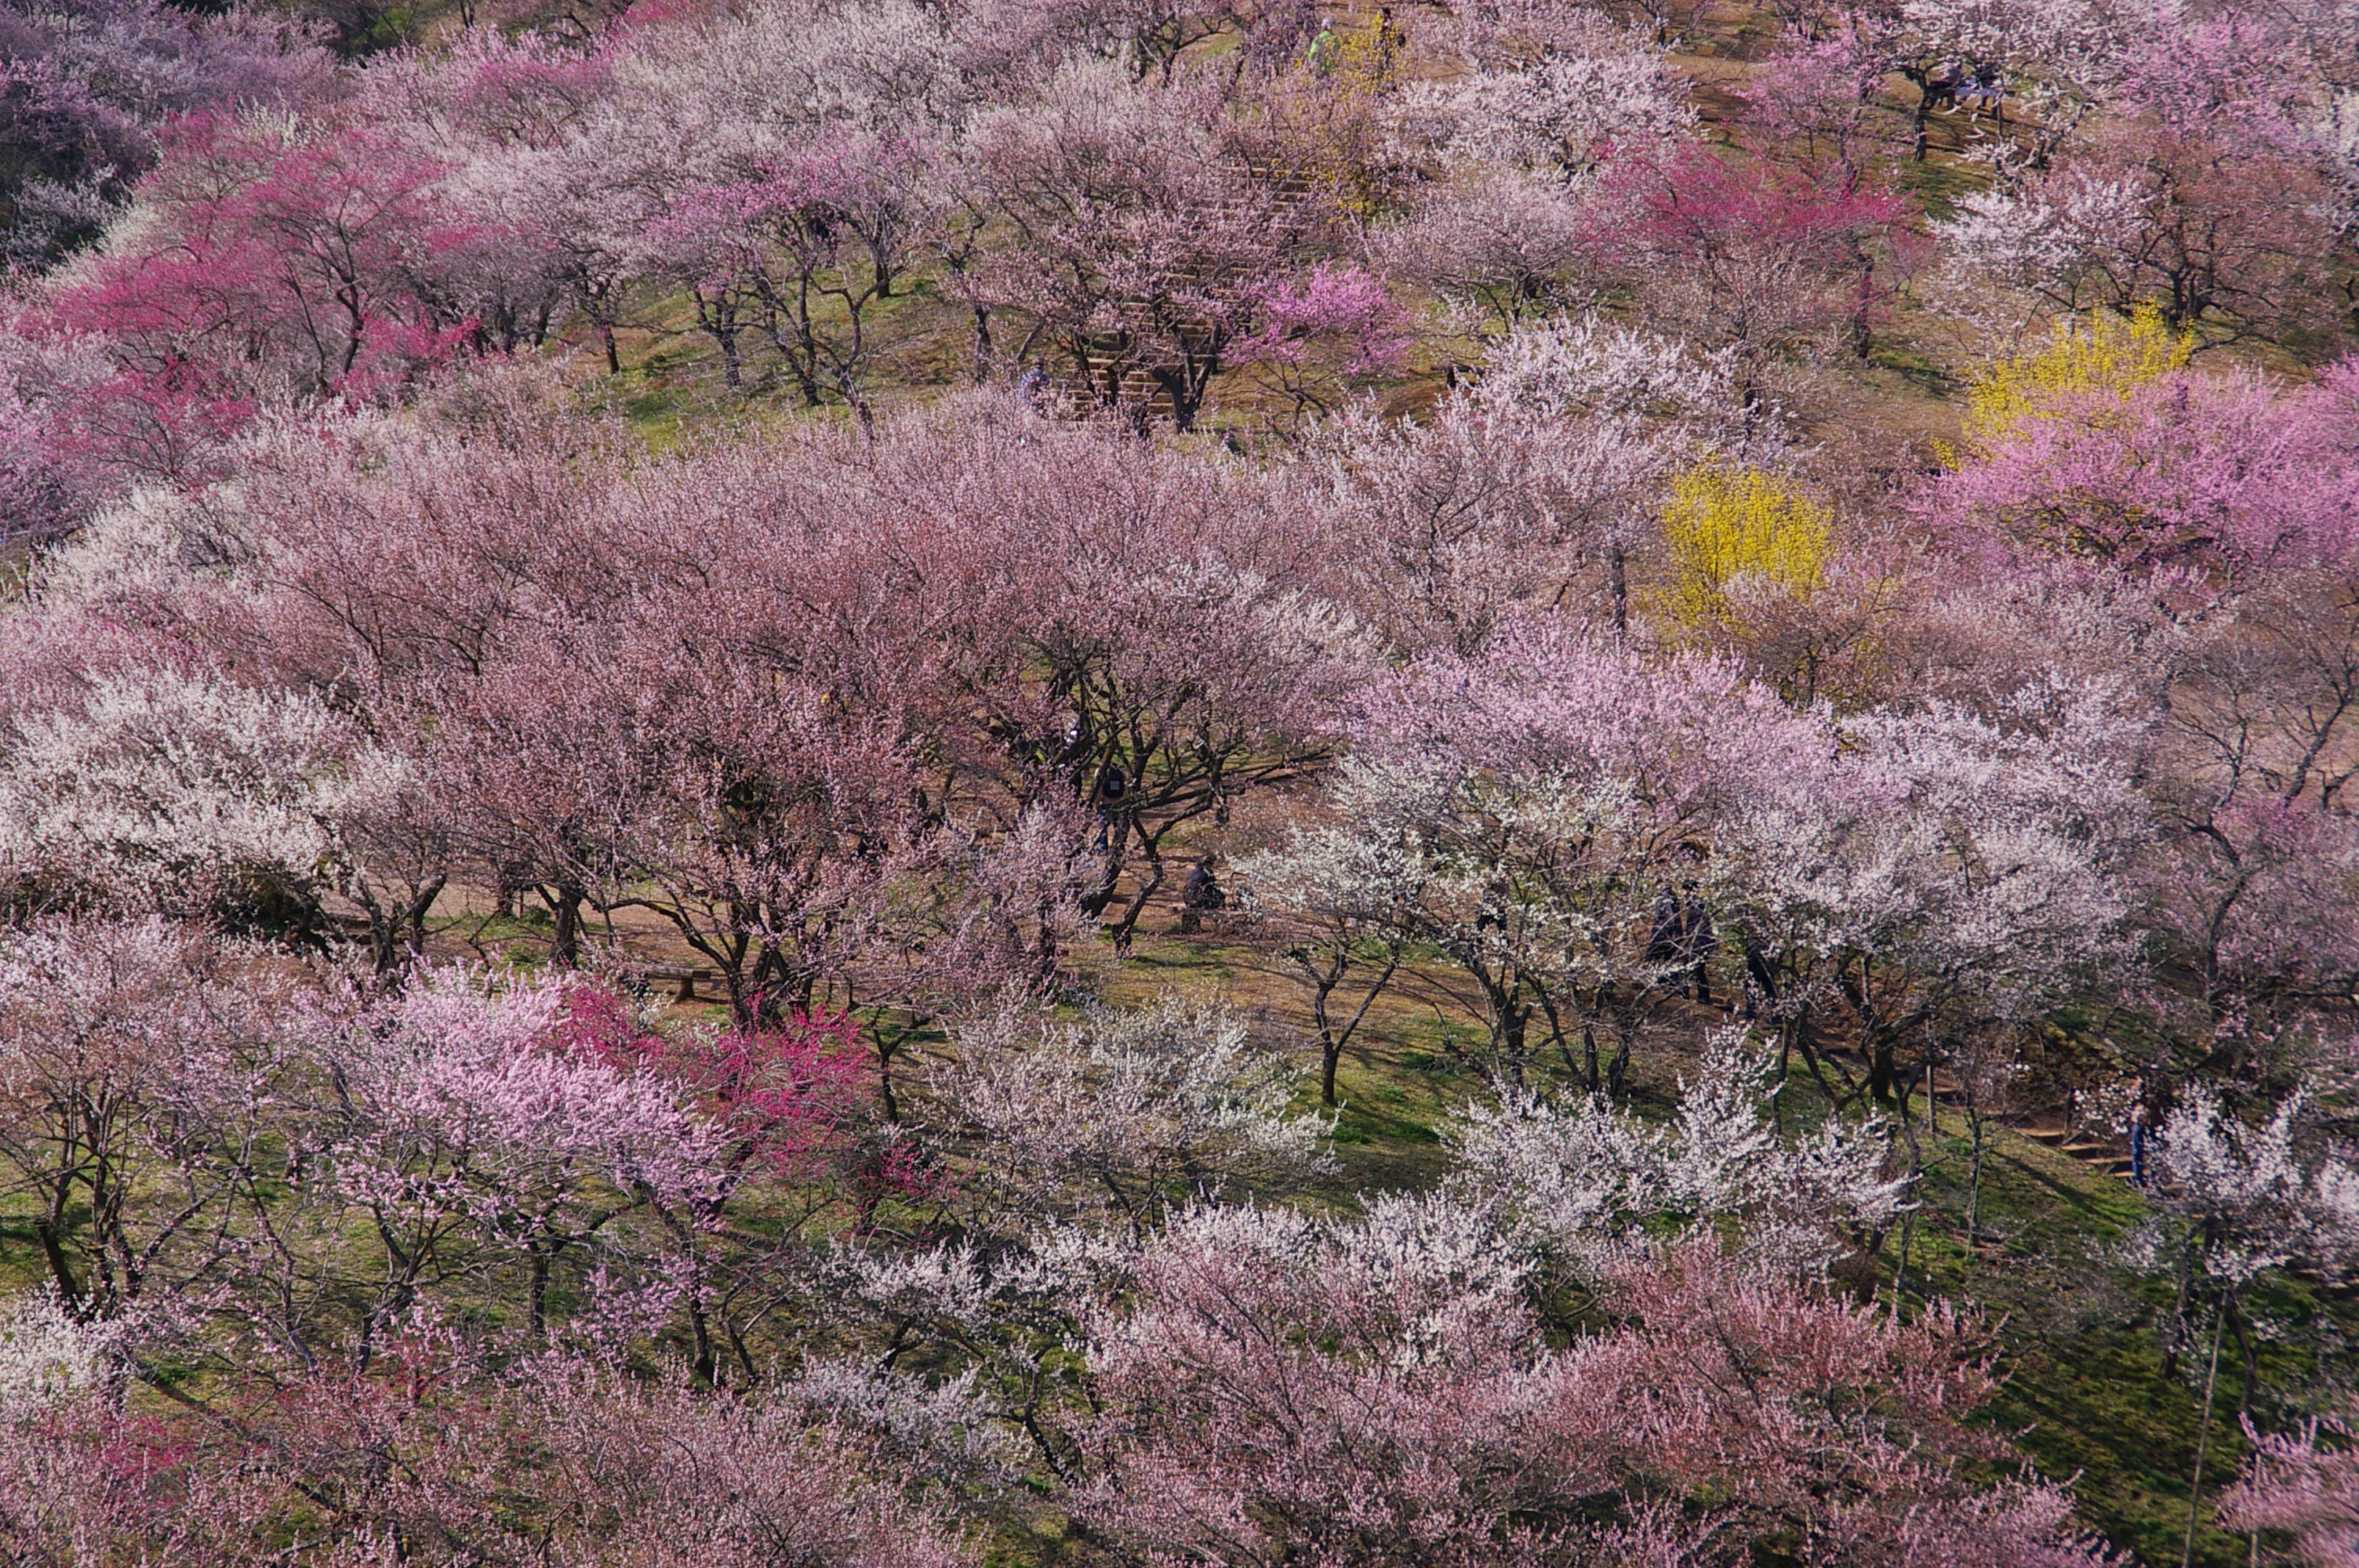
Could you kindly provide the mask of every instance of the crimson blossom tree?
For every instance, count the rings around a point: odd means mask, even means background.
[[[1733,351],[1748,403],[1769,399],[1772,360],[1781,352],[1841,350],[1865,357],[1875,320],[1891,293],[1886,264],[1902,203],[1843,161],[1809,167],[1742,165],[1710,148],[1692,147],[1658,163],[1632,164],[1618,178],[1636,221],[1618,233],[1615,256],[1623,274],[1647,294],[1652,318],[1710,348]]]
[[[438,257],[469,222],[441,189],[441,165],[376,125],[197,117],[176,126],[157,171],[143,187],[142,236],[65,275],[53,303],[60,324],[109,335],[123,366],[123,394],[152,404],[167,420],[217,398],[301,398],[385,385],[452,352],[467,334],[470,303],[437,287]]]

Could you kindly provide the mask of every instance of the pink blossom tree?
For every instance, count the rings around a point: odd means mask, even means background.
[[[1561,1349],[1547,1348],[1527,1300],[1525,1265],[1471,1209],[1390,1199],[1360,1222],[1320,1221],[1255,1208],[1192,1209],[1138,1251],[1084,1311],[1093,1390],[1103,1414],[1077,1433],[1091,1470],[1071,1490],[1080,1513],[1135,1549],[1242,1563],[1280,1555],[1381,1561],[1408,1540],[1425,1563],[1747,1562],[1750,1541],[1778,1534],[1819,1563],[1968,1560],[2026,1564],[2102,1561],[2071,1532],[2060,1495],[2021,1486],[1973,1489],[1944,1459],[1995,1451],[1959,1418],[1991,1395],[1972,1320],[1946,1314],[1904,1328],[1879,1312],[1819,1299],[1696,1249],[1622,1274],[1606,1289],[1604,1320]]]
[[[1011,243],[984,260],[969,284],[983,300],[1030,321],[1035,342],[1054,349],[1065,378],[1092,404],[1118,407],[1140,402],[1125,383],[1143,377],[1182,430],[1191,428],[1235,344],[1256,330],[1255,297],[1308,236],[1310,215],[1275,181],[1252,172],[1229,123],[1225,96],[1209,78],[1151,86],[1113,68],[1075,64],[1047,87],[1041,106],[999,109],[978,117],[967,146],[973,178],[1012,228]]]
[[[548,1333],[550,1287],[557,1268],[607,1240],[624,1217],[648,1202],[688,1210],[720,1180],[720,1142],[711,1125],[658,1076],[612,1064],[564,1026],[564,989],[547,981],[488,994],[481,978],[458,971],[428,972],[350,1018],[321,1017],[303,1048],[319,1076],[301,1107],[303,1158],[317,1164],[301,1184],[299,1209],[276,1226],[258,1266],[265,1310],[294,1309],[277,1331],[320,1355],[349,1331],[351,1357],[364,1369],[383,1341],[411,1316],[430,1272],[454,1268],[497,1271],[521,1259],[524,1326],[536,1339]],[[305,1231],[359,1222],[374,1242],[353,1321],[323,1314]]]
[[[131,182],[155,160],[167,122],[179,115],[239,109],[299,109],[329,91],[332,64],[307,26],[242,11],[208,16],[136,0],[97,0],[66,6],[11,5],[0,24],[0,147],[5,147],[0,198],[6,204],[5,249],[12,265],[36,268],[93,239],[124,200]]]
[[[234,1216],[247,1204],[271,1134],[272,1041],[287,1012],[285,988],[236,978],[253,954],[158,920],[125,923],[49,921],[0,939],[0,1153],[7,1191],[31,1207],[33,1233],[55,1303],[80,1322],[153,1312],[168,1318],[202,1294],[234,1251]]]
[[[1767,398],[1769,361],[1783,351],[1843,349],[1864,357],[1891,289],[1886,263],[1892,233],[1901,216],[1901,203],[1842,162],[1812,168],[1746,167],[1700,146],[1658,163],[1633,164],[1615,177],[1636,218],[1615,240],[1618,266],[1647,293],[1654,319],[1712,348],[1734,351],[1749,401]]]
[[[2251,1436],[2255,1452],[2242,1478],[2221,1498],[2220,1520],[2226,1528],[2248,1532],[2282,1531],[2295,1538],[2299,1561],[2315,1568],[2343,1568],[2359,1560],[2359,1490],[2353,1476],[2353,1433],[2347,1418],[2334,1417],[2312,1422],[2297,1433]]]
[[[1407,315],[1375,276],[1360,268],[1321,262],[1299,287],[1281,279],[1270,285],[1256,310],[1260,329],[1231,351],[1230,361],[1288,401],[1288,424],[1298,427],[1309,413],[1326,414],[1360,391],[1399,370],[1408,347]]]
[[[1818,729],[1725,665],[1690,660],[1662,670],[1629,651],[1589,643],[1564,629],[1537,620],[1520,625],[1473,658],[1430,657],[1367,699],[1353,751],[1330,787],[1335,827],[1295,829],[1271,885],[1342,900],[1361,917],[1397,922],[1391,934],[1440,952],[1465,981],[1465,1002],[1488,1025],[1494,1069],[1516,1076],[1542,1050],[1558,1053],[1594,1092],[1619,1088],[1637,1025],[1710,952],[1659,940],[1659,904],[1696,897],[1696,871],[1717,825],[1767,786],[1772,774],[1805,769],[1825,741]],[[1343,869],[1382,881],[1364,889]],[[1334,869],[1313,877],[1303,862]]]
[[[2335,243],[2327,227],[2332,177],[2299,121],[2313,93],[2302,53],[2287,49],[2257,21],[2233,16],[2172,28],[2168,43],[2148,35],[2132,50],[2113,114],[2078,137],[2066,155],[2011,170],[1996,189],[1962,201],[1960,217],[1941,231],[1960,271],[2015,289],[2047,312],[2154,305],[2174,327],[2194,329],[2207,343],[2256,335],[2301,341],[2329,326],[2321,284]]]

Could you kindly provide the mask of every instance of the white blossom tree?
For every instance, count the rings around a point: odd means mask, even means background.
[[[988,1198],[1026,1214],[1103,1211],[1138,1228],[1188,1192],[1209,1196],[1227,1179],[1268,1179],[1320,1169],[1327,1119],[1290,1111],[1298,1069],[1285,1054],[1256,1044],[1244,1021],[1224,1008],[1165,997],[1136,1011],[1105,1011],[1071,1025],[1015,1013],[961,1033],[956,1061],[943,1065],[933,1078],[945,1130],[959,1136],[989,1180]]]

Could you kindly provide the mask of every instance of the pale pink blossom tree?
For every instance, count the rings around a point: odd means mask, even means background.
[[[1979,1491],[1949,1461],[1996,1450],[1960,1419],[1992,1392],[1972,1320],[1943,1313],[1905,1328],[1879,1311],[1821,1300],[1696,1248],[1619,1274],[1604,1290],[1605,1320],[1561,1349],[1548,1348],[1526,1296],[1526,1265],[1475,1211],[1430,1201],[1386,1200],[1363,1221],[1321,1221],[1255,1207],[1200,1208],[1184,1213],[1116,1271],[1084,1310],[1093,1391],[1103,1414],[1078,1433],[1091,1472],[1072,1491],[1081,1513],[1136,1549],[1243,1564],[1285,1554],[1322,1561],[1389,1560],[1409,1541],[1420,1563],[1744,1563],[1762,1534],[1782,1534],[1815,1563],[1940,1562],[2054,1564],[2103,1561],[2072,1533],[2061,1495],[2017,1484]]]

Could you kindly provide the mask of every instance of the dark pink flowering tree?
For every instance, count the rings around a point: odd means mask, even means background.
[[[284,137],[259,123],[199,116],[174,128],[158,168],[143,189],[143,240],[111,252],[61,280],[52,305],[60,326],[107,334],[123,366],[122,397],[150,408],[159,427],[218,424],[245,403],[380,392],[457,351],[475,325],[467,301],[440,286],[440,258],[471,225],[441,190],[442,166],[376,128],[300,125]]]
[[[2017,420],[1934,488],[1939,516],[2015,548],[2082,557],[2140,574],[2161,568],[2186,567],[2229,592],[2275,568],[2338,558],[2349,550],[2354,475],[2349,446],[2351,371],[2343,368],[2320,385],[2286,395],[2254,376],[2175,372],[2127,391],[2068,395]]]
[[[1696,146],[1661,162],[1634,164],[1617,177],[1636,211],[1636,222],[1614,238],[1622,265],[1647,294],[1653,319],[1712,348],[1732,349],[1746,370],[1746,390],[1765,396],[1770,361],[1782,351],[1845,350],[1864,356],[1892,287],[1885,260],[1903,204],[1841,160],[1814,168],[1750,168],[1714,150]]]
[[[852,1015],[790,1012],[772,1022],[652,1031],[617,994],[594,985],[578,984],[569,990],[554,1038],[632,1075],[650,1076],[701,1108],[712,1129],[699,1185],[648,1195],[673,1251],[668,1278],[688,1319],[690,1366],[710,1382],[725,1355],[750,1381],[757,1374],[749,1343],[754,1328],[796,1289],[797,1265],[810,1240],[794,1233],[801,1225],[823,1223],[836,1195],[849,1195],[855,1229],[867,1230],[886,1200],[922,1201],[940,1194],[940,1177],[916,1144],[877,1123],[868,1088],[868,1053]],[[783,1195],[796,1221],[780,1244],[750,1249],[743,1245],[754,1199],[774,1218]]]

